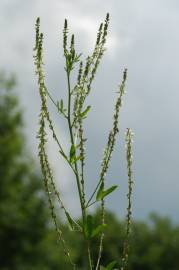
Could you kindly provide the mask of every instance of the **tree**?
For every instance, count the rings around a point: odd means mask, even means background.
[[[19,105],[18,99],[14,93],[15,81],[13,77],[7,78],[2,72],[0,75],[0,270],[43,269],[59,269],[59,264],[63,265],[63,261],[56,263],[55,258],[59,252],[49,220],[49,214],[45,198],[43,191],[41,178],[36,171],[38,171],[26,149],[25,140],[22,130],[23,126],[22,112]]]

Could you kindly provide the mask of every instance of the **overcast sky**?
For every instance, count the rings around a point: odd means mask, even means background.
[[[88,102],[93,105],[86,124],[86,134],[89,138],[87,148],[89,154],[86,172],[89,192],[98,179],[98,173],[103,150],[107,137],[107,132],[110,128],[113,109],[117,88],[122,76],[123,68],[128,67],[128,75],[127,90],[121,115],[121,125],[117,148],[113,156],[113,161],[107,179],[107,185],[119,184],[119,189],[107,201],[109,208],[121,217],[125,216],[127,183],[124,134],[127,127],[131,127],[135,133],[134,142],[134,171],[133,218],[145,219],[151,211],[155,211],[163,215],[167,215],[179,223],[179,123],[178,119],[179,83],[179,34],[178,30],[179,20],[179,0],[152,0],[148,1],[140,0],[113,0],[107,1],[87,0],[33,0],[29,1],[17,0],[0,0],[0,27],[1,31],[0,54],[0,69],[10,72],[14,72],[17,76],[19,93],[25,113],[26,131],[33,154],[37,157],[37,145],[36,138],[39,108],[40,104],[33,63],[34,27],[36,17],[40,16],[45,37],[44,46],[46,79],[48,87],[54,96],[59,99],[65,95],[66,88],[62,47],[62,32],[64,19],[68,18],[70,29],[75,34],[77,47],[79,51],[83,50],[85,56],[90,53],[95,41],[96,32],[100,22],[105,18],[106,12],[110,13],[111,20],[106,52],[100,67]],[[58,183],[61,187],[67,205],[79,215],[78,200],[73,191],[74,185],[74,180],[71,173],[61,160],[58,160],[54,145],[50,138],[50,148],[49,153]],[[67,149],[69,140],[62,121],[53,113],[54,118],[58,133]]]

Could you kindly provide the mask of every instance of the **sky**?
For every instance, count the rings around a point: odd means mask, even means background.
[[[140,0],[116,0],[104,1],[94,0],[89,1],[83,0],[33,0],[29,1],[17,0],[0,0],[0,27],[1,31],[0,54],[0,69],[9,73],[14,72],[17,77],[18,85],[17,89],[24,110],[26,130],[29,146],[34,157],[37,158],[37,140],[38,118],[40,102],[33,61],[33,49],[35,37],[34,25],[37,17],[41,17],[41,28],[44,34],[44,55],[46,82],[50,92],[57,99],[65,97],[66,83],[62,45],[62,34],[64,19],[68,18],[70,32],[75,34],[77,50],[83,53],[84,58],[90,53],[94,45],[97,30],[101,21],[103,21],[107,12],[110,12],[110,25],[105,54],[98,71],[91,95],[87,101],[87,105],[92,104],[92,109],[85,124],[88,141],[86,146],[88,154],[86,165],[86,181],[87,195],[89,195],[99,176],[100,161],[110,128],[116,94],[124,68],[128,68],[127,92],[125,96],[120,118],[120,131],[112,162],[106,182],[107,187],[116,183],[120,187],[107,200],[107,206],[121,218],[125,217],[127,202],[126,196],[127,190],[127,181],[125,151],[125,131],[129,126],[134,131],[133,158],[134,185],[133,190],[133,218],[138,219],[146,219],[149,214],[154,211],[161,215],[168,216],[175,222],[179,222],[179,153],[178,149],[179,141],[178,107],[179,93],[179,51],[179,36],[178,32],[179,18],[179,1],[173,0],[152,0],[148,1]],[[49,155],[58,186],[62,193],[65,202],[75,215],[79,215],[79,203],[75,191],[76,187],[72,173],[59,157],[49,131],[47,131],[49,136]],[[67,151],[69,147],[69,136],[65,124],[55,113],[54,109],[50,106],[58,135]]]

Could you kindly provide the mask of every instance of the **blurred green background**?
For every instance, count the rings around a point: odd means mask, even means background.
[[[32,158],[30,149],[26,145],[26,139],[23,134],[23,112],[19,103],[17,94],[15,89],[16,85],[14,77],[1,73],[0,76],[0,270],[53,270],[60,269],[67,270],[71,268],[66,261],[60,243],[57,243],[55,231],[51,219],[45,194],[43,188],[39,166]],[[131,243],[129,269],[134,270],[179,270],[179,226],[171,222],[170,219],[159,216],[153,212],[145,222],[137,221],[133,221],[131,237],[130,241]],[[118,219],[112,212],[107,212],[107,225],[103,258],[104,265],[112,260],[116,260],[120,263],[125,235],[125,221]],[[83,250],[83,242],[80,236],[70,231],[67,225],[63,223],[59,212],[59,221],[67,243],[70,248],[72,256],[79,266],[80,270],[85,269],[85,264]],[[97,238],[93,244],[95,250],[98,244]],[[98,211],[95,212],[96,220],[99,216]]]

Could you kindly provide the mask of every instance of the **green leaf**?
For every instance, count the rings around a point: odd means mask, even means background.
[[[101,200],[102,194],[103,196],[104,188],[104,183],[102,182],[100,186],[96,196],[96,200]]]
[[[100,266],[100,270],[110,270],[114,269],[114,265],[115,267],[117,263],[116,261],[113,261],[106,266],[107,267]]]
[[[62,113],[66,111],[66,109],[64,109],[64,104],[62,99],[59,101],[57,101],[57,104],[58,110],[61,114]]]
[[[61,112],[60,108],[60,104],[58,100],[57,103],[58,111]]]
[[[112,270],[117,263],[116,261],[113,261],[106,266],[106,270]]]
[[[77,156],[79,157],[75,157],[75,162],[76,162],[81,159],[81,156]]]
[[[63,105],[63,100],[61,98],[60,103],[60,107],[63,112],[64,103]]]
[[[105,197],[114,191],[118,186],[116,185],[113,186],[103,192],[103,199]]]
[[[107,226],[107,224],[102,224],[93,229],[91,237],[95,237],[96,236],[102,232],[104,231],[104,230]]]
[[[91,107],[92,106],[87,106],[87,107],[83,112],[82,111],[80,115],[82,118],[86,118],[88,112],[90,111]]]
[[[65,216],[66,214],[67,219],[72,230],[74,229],[74,222],[70,215],[66,210],[65,212]]]
[[[115,189],[119,186],[115,185],[111,187],[106,190],[104,190],[104,184],[103,183],[101,184],[96,196],[96,200],[98,200],[98,201],[103,199],[103,198],[107,196],[115,190]]]
[[[93,222],[93,217],[90,215],[88,215],[86,221],[86,223],[84,225],[84,231],[85,235],[88,239],[91,238],[93,230],[93,225],[94,227]]]
[[[72,144],[70,150],[70,163],[74,163],[76,158],[76,151],[75,146],[76,145]]]
[[[70,154],[70,163],[72,164],[76,162],[81,159],[81,156],[77,156],[76,158],[76,149],[75,145],[71,145]]]
[[[97,228],[94,224],[93,218],[90,214],[89,216],[88,214],[85,225],[84,226],[84,231],[85,235],[88,239],[92,238],[96,236],[100,233],[103,232],[107,225],[106,224],[98,225]]]
[[[76,229],[81,230],[80,225],[73,220],[70,215],[66,210],[65,213],[65,214],[69,223],[71,230],[75,230]]]

